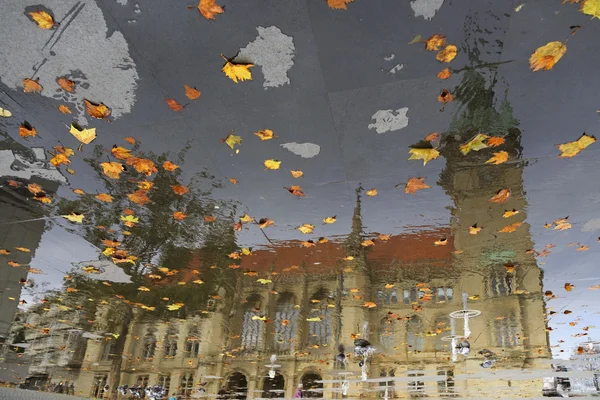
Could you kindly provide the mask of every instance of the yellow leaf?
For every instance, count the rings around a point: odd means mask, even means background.
[[[132,215],[128,215],[124,216],[121,216],[120,219],[121,221],[125,222],[134,223],[132,224],[137,223],[139,222],[139,218]]]
[[[59,77],[57,80],[58,85],[64,90],[71,93],[74,92],[75,86],[75,82],[74,82],[70,80],[65,77]]]
[[[173,218],[179,221],[183,220],[183,219],[187,218],[187,215],[182,212],[178,211],[177,211],[173,213]]]
[[[592,15],[593,17],[600,18],[600,0],[584,0],[582,4],[581,5],[580,11],[588,15]]]
[[[131,194],[126,194],[129,199],[129,200],[138,205],[143,206],[147,203],[151,201],[149,197],[146,195],[146,191],[140,189]]]
[[[435,34],[426,40],[426,50],[431,51],[436,51],[440,49],[438,48],[445,46],[446,42],[445,35],[441,34]]]
[[[228,77],[236,83],[239,81],[251,80],[252,78],[250,68],[254,66],[254,64],[237,64],[231,63],[225,56],[221,55],[226,61],[226,63],[222,69],[226,76]]]
[[[261,284],[267,284],[272,283],[272,280],[268,279],[260,278],[261,279],[257,279],[257,282]]]
[[[102,103],[94,103],[86,99],[84,99],[85,108],[87,113],[91,116],[95,118],[102,119],[107,118],[111,113],[111,109]]]
[[[386,289],[390,289],[395,287],[395,284],[390,284],[388,283],[384,285],[385,290]]]
[[[240,222],[243,223],[249,223],[255,220],[254,219],[254,218],[250,216],[246,213],[241,217],[240,218]]]
[[[553,41],[537,49],[529,58],[530,67],[533,71],[544,70],[550,70],[560,60],[567,50],[566,44],[559,41]]]
[[[216,0],[200,0],[197,8],[201,14],[207,19],[214,20],[215,15],[224,13],[223,8],[217,4],[216,5]]]
[[[120,146],[114,146],[111,150],[112,155],[116,158],[121,160],[125,160],[132,156],[130,153],[131,150],[128,149]]]
[[[434,242],[434,243],[436,246],[443,245],[444,245],[444,246],[448,244],[448,240],[445,238],[441,238],[443,239],[440,239]]]
[[[564,158],[568,158],[573,157],[578,154],[584,149],[596,141],[596,138],[593,136],[589,136],[585,133],[576,141],[570,142],[563,144],[557,145],[558,149],[562,152],[558,157]]]
[[[425,165],[430,161],[439,157],[439,151],[434,148],[412,148],[408,151],[410,155],[409,160],[413,160],[422,159]]]
[[[391,234],[379,234],[378,237],[381,241],[389,241],[391,237]]]
[[[492,163],[497,165],[500,164],[505,163],[508,159],[508,153],[505,151],[500,151],[502,152],[497,152],[493,153],[493,155],[490,159],[485,162],[487,163]]]
[[[516,231],[517,228],[522,225],[522,222],[516,222],[512,224],[507,226],[506,226],[498,232],[507,233]]]
[[[250,318],[254,321],[266,321],[267,319],[267,317],[265,316],[261,316],[255,315]]]
[[[1,108],[0,109],[0,117],[8,118],[12,116],[12,113],[8,110]]]
[[[448,45],[436,55],[436,59],[441,62],[450,62],[456,57],[457,53],[457,47],[454,45]]]
[[[489,144],[484,142],[491,137],[484,134],[480,133],[468,142],[460,146],[460,150],[464,156],[471,151],[478,151],[485,148],[489,148]]]
[[[16,250],[26,253],[30,253],[31,251],[30,249],[22,247],[15,247]]]
[[[96,137],[96,128],[91,128],[85,129],[74,123],[73,123],[70,128],[69,132],[77,139],[84,144],[88,144],[92,142]]]
[[[267,168],[265,169],[276,170],[280,169],[281,161],[276,160],[272,159],[269,159],[264,161],[264,166]]]
[[[333,9],[342,9],[346,10],[347,8],[346,4],[353,2],[355,0],[327,0],[328,6]]]
[[[226,138],[220,140],[223,142],[232,149],[233,149],[236,144],[240,146],[243,139],[240,136],[234,135],[231,131]]]
[[[172,311],[177,310],[178,310],[185,304],[183,303],[177,303],[173,304],[167,305],[168,310]]]
[[[75,173],[75,172],[76,171],[71,168],[67,168],[66,170],[70,175],[71,173],[71,175]]]
[[[163,168],[168,171],[173,171],[181,167],[169,161],[165,161],[163,164]]]
[[[290,170],[290,172],[293,178],[299,178],[303,176],[303,171],[297,170]]]
[[[112,203],[113,199],[113,198],[111,195],[103,193],[96,195],[95,198],[101,201],[109,203]]]
[[[272,225],[274,225],[275,221],[270,219],[265,218],[261,218],[259,221],[259,226],[262,230],[263,229]]]
[[[323,223],[328,224],[332,224],[336,222],[336,216],[332,216],[334,217],[329,217],[323,218]]]
[[[304,224],[296,228],[304,234],[311,234],[313,231],[315,227],[314,225],[310,224]]]
[[[64,114],[70,114],[72,113],[69,107],[65,105],[59,105],[58,108],[59,111]]]
[[[477,224],[473,225],[474,226],[469,227],[469,233],[472,235],[477,235],[482,229],[481,227],[477,227]]]
[[[377,307],[376,303],[372,302],[365,302],[363,305],[363,307],[369,308],[373,308]]]
[[[321,320],[321,318],[319,317],[314,317],[310,318],[307,318],[306,321],[309,322],[320,322]]]
[[[70,213],[72,214],[64,215],[62,216],[72,222],[78,223],[82,223],[82,222],[85,217],[83,214]]]
[[[43,87],[36,81],[38,80],[34,80],[27,78],[23,79],[24,92],[29,93],[38,93],[43,91]]]
[[[146,181],[139,181],[138,184],[138,188],[144,190],[151,190],[154,185],[154,183],[150,181]]]
[[[263,141],[272,139],[275,137],[273,131],[268,129],[264,129],[266,130],[261,130],[257,132],[253,133],[257,136]]]
[[[137,172],[145,174],[147,177],[154,173],[158,172],[158,171],[154,164],[152,160],[130,156],[126,161],[126,165],[132,165]]]
[[[188,99],[193,100],[194,100],[200,97],[201,93],[196,89],[184,84],[185,94]]]
[[[150,289],[144,286],[141,286],[136,289],[139,291],[149,292],[150,290]]]
[[[375,244],[372,239],[368,239],[361,242],[361,246],[365,247],[369,247],[374,245]]]
[[[246,255],[251,255],[251,248],[247,248],[243,247],[242,249],[241,247],[241,251],[242,255],[248,256]]]
[[[30,183],[29,185],[28,183],[28,190],[33,194],[43,193],[42,187],[38,184],[34,183]]]
[[[414,178],[409,178],[409,179],[405,187],[405,193],[410,194],[416,194],[417,190],[422,190],[431,187],[424,183],[424,178],[412,177]]]
[[[113,179],[119,179],[120,175],[124,170],[124,168],[123,164],[116,162],[105,162],[100,164],[100,165],[103,169],[103,174]]]
[[[205,282],[200,279],[198,279],[193,281],[192,282],[192,283],[197,284],[202,284]]]
[[[24,138],[31,137],[35,137],[37,134],[37,130],[27,122],[25,122],[20,125],[19,130],[19,135]]]
[[[515,215],[519,213],[519,211],[515,209],[511,210],[508,210],[504,212],[503,216],[504,218],[508,218]]]
[[[48,30],[52,28],[54,25],[54,20],[52,16],[51,15],[44,11],[36,11],[32,12],[29,12],[28,15],[30,15],[32,19],[36,22],[39,28]]]
[[[61,153],[57,153],[57,154],[53,156],[50,160],[50,163],[56,167],[65,164],[70,164],[70,160],[69,159],[65,154]]]
[[[569,283],[565,283],[564,287],[566,291],[570,292],[575,286],[576,285],[572,285]]]
[[[377,189],[374,188],[366,191],[366,195],[370,197],[373,197],[378,195],[378,193]]]
[[[500,189],[496,194],[487,201],[501,204],[507,202],[511,195],[511,193],[510,189]]]

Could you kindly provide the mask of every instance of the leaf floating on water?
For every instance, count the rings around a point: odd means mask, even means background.
[[[429,51],[436,51],[440,49],[440,47],[442,47],[446,45],[446,40],[445,38],[446,36],[442,34],[434,34],[426,40],[425,44],[426,44],[425,48]]]
[[[489,138],[487,141],[488,146],[491,147],[496,147],[502,145],[505,141],[505,139],[501,137],[489,137]]]
[[[127,158],[126,163],[128,165],[132,165],[137,172],[142,173],[148,176],[158,172],[158,170],[151,159],[146,159],[140,158],[132,156]]]
[[[194,100],[200,97],[201,93],[201,92],[196,89],[184,84],[185,94],[188,99],[193,100]]]
[[[267,218],[261,218],[258,223],[260,228],[263,229],[268,227],[274,225],[275,221]]]
[[[182,212],[178,211],[177,211],[173,213],[173,218],[176,220],[180,221],[185,219],[186,217],[187,219],[187,215]]]
[[[436,59],[441,62],[450,62],[456,57],[457,53],[457,47],[454,45],[448,45],[436,55]]]
[[[477,224],[474,225],[470,227],[469,228],[469,234],[472,235],[477,235],[482,229],[482,228],[477,226]]]
[[[580,11],[585,14],[590,15],[591,15],[596,18],[600,18],[600,0],[583,0],[583,3],[581,4]]]
[[[275,137],[273,131],[268,129],[264,129],[253,133],[257,136],[263,141],[272,139]]]
[[[88,144],[92,142],[96,137],[96,128],[91,128],[85,129],[81,127],[76,123],[72,123],[69,132],[77,139],[84,144]]]
[[[10,118],[12,115],[12,114],[9,110],[1,108],[0,109],[0,117],[6,118]]]
[[[368,190],[365,192],[367,196],[372,197],[379,195],[377,189],[373,188],[373,189]]]
[[[347,10],[347,4],[352,2],[355,0],[327,0],[328,6],[333,9],[342,9]]]
[[[447,79],[451,76],[451,72],[449,68],[445,68],[444,70],[440,71],[437,75],[438,79],[443,80]]]
[[[516,231],[517,228],[522,225],[522,222],[516,222],[512,224],[504,227],[498,232],[504,233],[508,233]]]
[[[303,171],[297,170],[290,170],[290,172],[293,178],[301,178],[303,175]]]
[[[184,107],[175,100],[171,98],[165,98],[164,101],[166,102],[170,109],[176,112],[182,111]]]
[[[422,39],[422,35],[418,34],[409,42],[408,43],[409,45],[424,41]]]
[[[147,203],[151,201],[149,197],[146,195],[146,191],[140,189],[131,194],[127,194],[128,199],[134,203],[140,206],[144,206]]]
[[[74,92],[75,86],[75,82],[70,80],[65,77],[59,77],[57,80],[57,84],[64,90],[70,93]]]
[[[58,108],[59,111],[64,114],[70,114],[72,113],[69,107],[65,105],[59,105]]]
[[[178,185],[173,185],[172,188],[173,192],[179,195],[183,195],[189,192],[189,190],[186,186]]]
[[[98,119],[108,119],[111,113],[111,109],[102,103],[94,103],[86,99],[84,99],[85,108],[87,113],[91,116]]]
[[[274,170],[278,170],[280,168],[281,162],[282,161],[271,159],[269,159],[264,161],[264,165],[266,169]]]
[[[226,62],[222,69],[226,76],[228,77],[236,83],[239,83],[239,81],[252,80],[250,68],[254,66],[254,64],[239,64],[230,62],[225,56],[221,55],[221,56]]]
[[[489,147],[489,143],[484,142],[491,137],[490,136],[480,133],[468,142],[460,146],[459,148],[462,154],[465,155],[472,151],[478,151]]]
[[[215,15],[224,13],[224,9],[216,3],[216,0],[200,0],[196,8],[198,9],[202,16],[203,16],[207,19],[211,20],[215,20]]]
[[[410,155],[409,160],[416,160],[420,159],[423,160],[423,165],[426,165],[430,161],[439,157],[440,154],[439,151],[432,147],[430,148],[412,148],[408,151]]]
[[[497,194],[492,197],[488,200],[490,202],[497,203],[501,204],[507,202],[511,195],[511,193],[510,189],[500,189],[497,193]]]
[[[441,93],[438,96],[437,101],[443,103],[448,103],[453,101],[454,100],[454,96],[450,92],[448,89],[443,89]]]
[[[53,28],[55,23],[53,18],[50,14],[45,11],[39,10],[41,11],[37,11],[29,12],[28,15],[36,22],[38,27],[42,29],[48,30]]]
[[[332,224],[336,222],[336,216],[331,216],[333,217],[329,217],[323,218],[323,223],[328,224]]]
[[[570,292],[575,286],[576,285],[572,285],[569,283],[565,283],[564,287],[566,291]]]
[[[165,161],[163,164],[163,169],[167,170],[168,171],[173,171],[181,167],[169,161]]]
[[[502,152],[497,152],[493,153],[493,155],[490,159],[485,162],[487,163],[492,163],[498,165],[504,163],[508,160],[508,153],[505,151],[500,151]]]
[[[431,187],[425,183],[424,180],[426,178],[413,177],[409,178],[408,182],[406,184],[405,189],[405,193],[410,194],[416,194],[417,190],[422,190]]]
[[[443,239],[440,239],[434,242],[434,245],[438,246],[440,245],[444,245],[444,246],[448,244],[448,240],[445,238],[441,238]]]
[[[226,138],[220,140],[233,150],[236,144],[240,146],[243,139],[239,136],[233,135],[233,132],[230,132]]]
[[[121,174],[125,169],[124,165],[120,163],[116,162],[105,162],[100,164],[103,170],[104,175],[108,176],[110,178],[115,179],[119,179]]]
[[[511,210],[504,211],[503,218],[508,218],[515,215],[519,213],[519,211],[515,209]]]
[[[39,93],[43,91],[43,87],[36,81],[38,80],[34,80],[27,78],[23,80],[24,92],[29,93]]]
[[[78,223],[82,223],[85,217],[83,214],[71,213],[72,214],[64,215],[62,216],[67,219],[71,222]]]
[[[534,72],[542,69],[545,70],[550,70],[560,60],[567,50],[566,44],[559,41],[554,41],[548,43],[545,45],[538,48],[529,58],[530,67]]]
[[[37,134],[37,130],[26,121],[24,121],[20,126],[19,131],[19,135],[24,138],[31,137],[35,137]]]
[[[570,142],[563,144],[557,145],[558,149],[562,152],[558,157],[565,158],[570,158],[575,156],[583,150],[595,142],[596,138],[593,136],[589,136],[585,133],[576,141]]]
[[[128,149],[121,146],[114,146],[111,150],[112,156],[120,160],[125,160],[132,156],[130,153],[131,150]]]
[[[311,234],[313,231],[315,227],[314,225],[310,224],[304,224],[296,228],[297,229],[304,234]]]
[[[302,188],[301,187],[297,185],[294,185],[288,188],[284,188],[289,192],[295,196],[300,197],[304,197],[305,195]]]

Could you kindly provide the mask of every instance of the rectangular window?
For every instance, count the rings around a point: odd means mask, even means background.
[[[456,396],[455,390],[454,373],[454,368],[442,367],[437,369],[437,373],[438,377],[442,377],[445,379],[437,381],[438,392],[441,397],[452,397]]]
[[[188,374],[184,374],[181,376],[180,389],[180,395],[188,397],[191,395],[193,389],[194,375],[190,373]]]
[[[170,375],[158,375],[157,385],[162,386],[167,396],[169,395],[171,378]]]
[[[136,385],[144,387],[148,387],[149,375],[140,375],[138,377],[137,376]]]
[[[413,398],[418,397],[425,397],[425,383],[417,378],[424,376],[424,373],[419,371],[411,371],[407,373],[407,376],[415,378],[415,380],[408,382],[408,393],[409,397]]]

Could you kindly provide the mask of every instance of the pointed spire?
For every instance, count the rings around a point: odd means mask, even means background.
[[[362,234],[363,228],[362,222],[361,207],[361,200],[360,195],[363,189],[360,185],[356,190],[356,204],[353,215],[352,220],[352,230],[345,243],[347,256],[352,256],[356,258],[360,256],[364,253],[364,249],[361,244],[363,240]]]

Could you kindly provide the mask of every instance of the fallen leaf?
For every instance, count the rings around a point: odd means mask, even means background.
[[[6,118],[10,118],[12,115],[12,113],[8,110],[0,107],[0,117]]]
[[[361,246],[365,247],[369,247],[374,245],[375,244],[373,240],[369,239],[368,239],[361,242]]]
[[[216,0],[200,0],[197,8],[199,11],[206,19],[213,20],[215,19],[215,15],[224,13],[224,9],[216,3]]]
[[[37,130],[26,121],[24,121],[20,126],[19,131],[19,135],[24,138],[31,137],[35,137],[37,134]]]
[[[378,237],[381,241],[389,241],[391,237],[391,234],[379,234]]]
[[[558,230],[562,231],[563,230],[567,230],[571,228],[572,226],[568,221],[568,217],[564,218],[558,219],[553,222],[555,226],[553,229],[554,230]]]
[[[53,18],[50,14],[45,11],[39,10],[41,11],[35,11],[27,13],[37,24],[40,29],[48,30],[53,28],[55,22]]]
[[[266,169],[274,170],[278,170],[280,167],[281,163],[282,162],[277,160],[271,159],[269,159],[264,161],[264,165]]]
[[[72,113],[69,107],[65,105],[59,105],[58,108],[59,111],[64,114],[70,114]]]
[[[153,173],[157,173],[158,171],[154,164],[152,160],[134,157],[135,156],[131,156],[127,158],[126,163],[128,165],[132,165],[138,173],[142,173],[148,176],[152,175]]]
[[[316,246],[316,244],[311,240],[307,240],[309,241],[305,241],[301,242],[302,247],[303,247],[307,248]]]
[[[493,155],[490,159],[485,162],[487,163],[492,163],[497,165],[500,164],[505,163],[508,159],[508,153],[505,151],[500,151],[502,152],[497,152],[493,153]]]
[[[511,193],[510,189],[500,189],[496,194],[487,201],[501,204],[508,201],[511,195]]]
[[[76,171],[71,168],[67,168],[66,170],[69,174],[73,175],[75,172]]]
[[[374,188],[366,191],[366,195],[370,197],[373,197],[378,195],[378,193],[377,189]]]
[[[176,220],[180,221],[188,217],[187,216],[187,215],[182,212],[178,211],[177,211],[173,213],[173,218]]]
[[[143,206],[147,203],[151,201],[149,197],[146,195],[146,191],[140,189],[131,194],[127,194],[128,199],[134,203],[138,205]]]
[[[257,136],[263,141],[272,139],[275,137],[273,131],[268,129],[264,129],[266,130],[261,130],[253,133]]]
[[[424,164],[425,165],[430,161],[439,157],[440,154],[439,151],[434,148],[412,148],[408,151],[410,155],[409,160],[415,160],[422,159]]]
[[[136,142],[136,140],[132,137],[124,137],[123,140],[132,145],[134,145]]]
[[[440,239],[434,242],[434,245],[438,246],[441,245],[446,245],[448,244],[448,240],[445,238],[441,238],[443,239]]]
[[[575,286],[576,285],[572,285],[569,283],[565,283],[564,287],[567,292],[573,291],[572,290]]]
[[[182,111],[184,108],[182,105],[175,100],[171,98],[164,98],[165,103],[166,102],[170,109],[171,109],[176,112]]]
[[[307,318],[306,321],[309,322],[320,322],[321,320],[321,318],[319,317],[310,317],[312,318]]]
[[[167,170],[168,171],[173,171],[181,167],[169,161],[165,161],[163,164],[163,169]]]
[[[116,158],[121,160],[125,160],[133,156],[130,153],[131,150],[128,149],[120,146],[114,146],[111,150],[112,155]]]
[[[92,142],[96,137],[96,128],[91,128],[85,129],[81,127],[75,123],[72,123],[69,132],[77,139],[84,144],[88,144]]]
[[[246,213],[241,217],[240,217],[239,221],[242,223],[249,223],[254,221],[254,218],[249,215]]]
[[[329,242],[329,240],[328,239],[324,237],[320,237],[319,239],[318,237],[318,243],[322,244],[325,243]]]
[[[20,187],[21,185],[21,183],[17,181],[11,180],[9,181],[8,182],[9,186],[14,187]]]
[[[438,79],[443,80],[447,79],[451,76],[451,72],[449,68],[445,68],[437,74]]]
[[[216,217],[212,216],[205,216],[203,217],[205,222],[208,223],[214,222],[216,221]]]
[[[372,302],[365,302],[363,305],[363,307],[369,308],[373,308],[377,307],[376,303]]]
[[[103,245],[107,246],[108,247],[117,247],[121,245],[121,242],[109,240],[107,239],[103,239],[105,240],[102,240]]]
[[[57,154],[53,156],[50,160],[50,162],[53,166],[57,167],[64,164],[68,165],[70,162],[69,158],[64,154],[62,153],[57,153]]]
[[[272,225],[274,225],[275,221],[267,218],[261,218],[258,223],[260,228],[263,229],[268,227]]]
[[[457,53],[457,47],[454,45],[448,45],[436,55],[436,59],[441,62],[450,62],[456,57]]]
[[[58,85],[63,89],[68,92],[70,93],[74,92],[75,86],[75,82],[70,80],[65,77],[59,77],[57,80]]]
[[[235,185],[236,184],[238,183],[238,180],[234,178],[229,178],[229,182]]]
[[[111,109],[102,103],[94,103],[86,99],[84,99],[85,108],[87,113],[91,116],[98,119],[107,119],[111,113]]]
[[[416,194],[417,190],[422,190],[431,187],[424,183],[425,178],[411,177],[413,178],[409,178],[408,182],[406,184],[405,189],[405,193],[410,194]]]
[[[585,133],[576,141],[570,142],[563,144],[557,145],[558,149],[562,152],[558,157],[564,158],[568,158],[573,157],[578,154],[584,149],[596,141],[596,138],[593,136],[589,136]]]
[[[124,222],[126,226],[132,227],[134,224],[139,222],[139,218],[132,215],[128,215],[124,216],[120,216],[120,220]]]
[[[236,83],[240,83],[238,81],[252,80],[251,71],[248,69],[254,66],[254,64],[238,64],[230,62],[225,56],[221,55],[221,56],[226,62],[222,69],[226,76],[228,77]]]
[[[522,225],[522,222],[516,222],[512,224],[507,226],[506,226],[499,231],[499,232],[503,233],[507,233],[516,231],[517,228]]]
[[[15,247],[15,249],[21,252],[28,253],[32,252],[31,251],[30,249],[22,247]]]
[[[34,183],[30,183],[29,185],[28,183],[28,191],[35,195],[35,194],[42,193],[43,191],[42,187],[38,184]]]
[[[24,92],[29,93],[39,93],[43,91],[43,87],[39,84],[37,80],[34,80],[27,78],[23,80]]]
[[[342,9],[346,10],[347,8],[346,4],[353,2],[355,0],[327,0],[328,6],[333,9]]]
[[[501,145],[505,142],[505,139],[501,137],[489,137],[489,138],[487,141],[488,146],[491,147],[497,147]]]
[[[460,150],[463,155],[467,154],[471,151],[478,151],[482,149],[488,148],[490,146],[485,141],[491,137],[484,134],[480,133],[468,142],[460,146]]]
[[[260,278],[256,280],[258,281],[257,282],[264,285],[272,283],[272,280],[268,279]]]
[[[43,193],[38,193],[34,195],[34,200],[39,201],[42,203],[47,204],[49,204],[53,201],[51,199],[46,193],[42,192]]]
[[[179,195],[183,195],[189,192],[189,190],[186,186],[178,185],[173,185],[172,188],[173,192]]]
[[[226,138],[220,140],[223,142],[232,149],[233,149],[236,144],[240,146],[243,139],[239,136],[234,135],[231,131]]]
[[[580,11],[584,13],[584,14],[591,15],[596,18],[600,18],[600,0],[584,0],[582,4],[581,3]]]
[[[288,188],[284,188],[289,192],[295,196],[300,197],[304,197],[305,195],[302,188],[301,187],[297,185],[294,185]]]
[[[328,224],[332,224],[336,222],[336,216],[331,216],[333,217],[329,217],[323,218],[323,223]]]
[[[67,219],[71,222],[78,223],[82,223],[82,222],[85,217],[83,214],[71,213],[67,215],[63,215],[63,217]]]
[[[310,224],[304,224],[296,228],[297,229],[304,234],[311,234],[313,231],[315,227],[314,225]]]
[[[435,142],[439,140],[440,136],[438,132],[433,132],[429,134],[423,139],[427,142]]]
[[[100,164],[100,165],[103,169],[103,173],[110,178],[115,179],[119,179],[120,175],[125,169],[124,165],[120,163],[116,162],[105,162]]]
[[[440,49],[438,48],[445,46],[446,42],[445,35],[441,34],[434,34],[426,40],[425,45],[426,43],[426,50],[431,51],[436,51]]]
[[[515,209],[511,210],[504,211],[503,218],[508,218],[515,215],[519,213],[519,211]]]
[[[469,228],[469,234],[472,235],[477,235],[482,229],[481,227],[477,227],[477,224],[474,225],[470,227]]]
[[[303,176],[303,171],[297,170],[290,170],[290,172],[293,178],[299,178]]]
[[[22,266],[22,264],[12,261],[8,261],[7,264],[13,267],[18,267]],[[14,301],[14,298],[13,299]]]
[[[438,101],[441,103],[449,103],[454,100],[454,97],[451,92],[447,89],[443,89],[441,93],[438,95],[437,100]]]
[[[510,264],[506,265],[504,265],[505,270],[506,268],[507,273],[513,273],[515,268],[515,266]]]
[[[530,67],[534,72],[542,69],[545,70],[550,70],[560,60],[567,50],[566,44],[559,41],[548,42],[546,45],[540,47],[530,56],[529,61]]]
[[[194,100],[200,97],[201,93],[195,88],[193,88],[184,84],[185,94],[188,99],[193,100]]]

